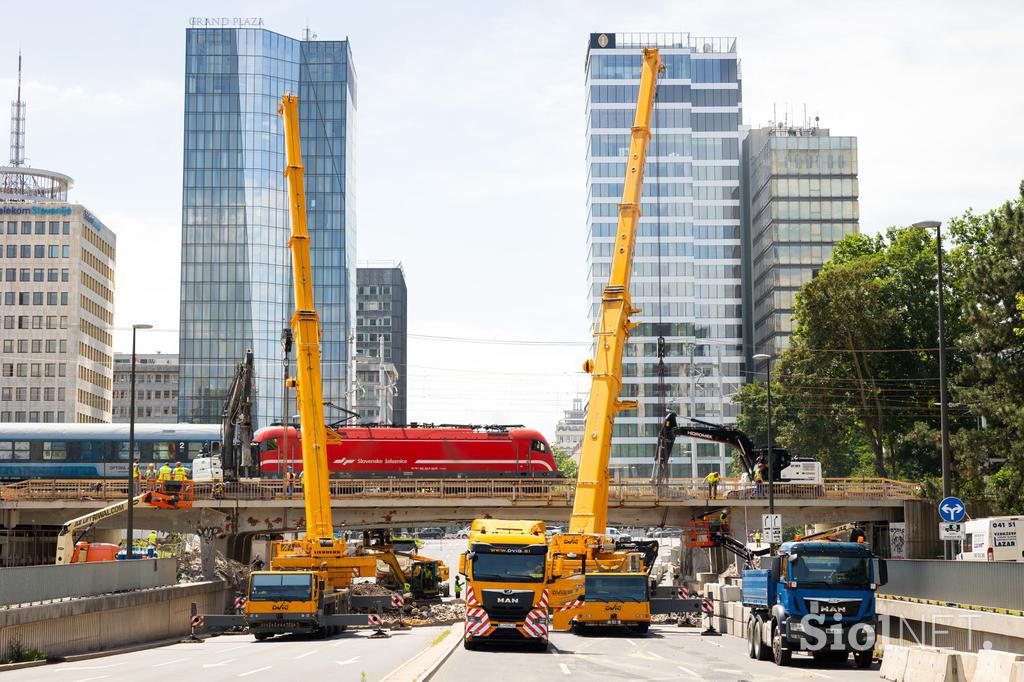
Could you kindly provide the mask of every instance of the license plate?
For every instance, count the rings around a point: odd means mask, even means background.
[[[514,629],[516,628],[516,624],[514,623],[497,623],[497,628],[502,629]]]

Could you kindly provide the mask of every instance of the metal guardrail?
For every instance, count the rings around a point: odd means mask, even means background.
[[[941,560],[902,560],[893,559],[887,561],[889,582],[877,591],[881,597],[905,598],[962,607],[983,607],[995,610],[1024,612],[1024,563],[1012,562],[945,561]]]
[[[49,565],[0,568],[0,606],[41,602],[71,597],[83,597],[176,584],[177,560],[172,558],[127,561],[110,561],[60,565]]]
[[[516,500],[538,500],[571,504],[575,490],[575,481],[543,479],[331,479],[330,484],[332,499],[414,498],[469,499],[476,498],[508,498]],[[881,478],[827,478],[820,484],[781,483],[774,486],[776,499],[815,499],[838,500],[908,499],[921,497],[918,484]],[[35,479],[4,485],[0,490],[0,500],[7,502],[27,501],[114,500],[126,497],[127,489],[125,481]],[[704,501],[708,490],[702,479],[672,479],[665,485],[655,485],[646,480],[617,480],[610,484],[609,501],[615,503],[639,502]],[[289,497],[286,483],[278,478],[224,484],[194,483],[194,500],[275,500]],[[741,485],[739,479],[722,479],[718,491],[719,499],[749,499],[755,497],[755,489],[750,485]],[[294,498],[301,498],[301,485],[295,485],[293,493]]]

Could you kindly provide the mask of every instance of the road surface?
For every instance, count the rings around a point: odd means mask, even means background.
[[[540,681],[549,682],[562,679],[603,681],[610,680],[655,682],[660,681],[697,681],[732,682],[746,681],[785,682],[802,680],[850,682],[878,680],[877,663],[869,670],[857,670],[851,665],[820,665],[803,655],[794,656],[792,667],[779,667],[768,661],[756,661],[748,658],[745,640],[731,636],[702,637],[696,629],[666,625],[653,627],[647,636],[579,636],[568,633],[553,633],[548,654],[532,653],[508,647],[467,651],[460,646],[444,664],[435,678],[449,682],[509,679],[511,670],[517,682]]]
[[[128,680],[192,680],[205,682],[232,681],[334,680],[340,682],[371,682],[379,680],[431,645],[448,627],[419,627],[394,633],[389,639],[369,639],[370,630],[353,630],[326,640],[284,636],[257,643],[251,635],[228,635],[211,638],[200,644],[180,644],[77,662],[43,666],[7,672],[3,676],[4,682],[45,680],[49,682],[90,682]],[[438,646],[448,643],[446,638]]]

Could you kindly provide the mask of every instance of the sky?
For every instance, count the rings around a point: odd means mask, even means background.
[[[14,99],[18,49],[24,51],[28,163],[69,174],[76,180],[70,198],[91,208],[117,235],[115,349],[129,351],[131,323],[154,324],[138,338],[139,352],[177,353],[179,290],[185,30],[190,16],[261,16],[269,29],[298,38],[307,24],[321,39],[351,39],[357,76],[356,199],[358,261],[401,261],[409,287],[409,416],[417,421],[527,424],[553,437],[555,421],[589,383],[580,369],[588,351],[584,141],[584,57],[589,32],[655,31],[738,37],[745,125],[765,125],[775,115],[802,122],[805,111],[834,133],[858,137],[861,231],[871,234],[889,225],[953,217],[969,207],[984,211],[1012,197],[1024,175],[1024,90],[1019,85],[1024,56],[1018,45],[1024,5],[1018,2],[664,2],[540,1],[502,2],[67,2],[5,4],[0,34],[0,98]]]

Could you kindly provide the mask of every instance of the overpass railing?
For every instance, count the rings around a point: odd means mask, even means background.
[[[410,479],[331,479],[330,486],[332,497],[338,499],[414,498],[419,497],[459,499],[472,498],[503,498],[571,503],[575,492],[575,481],[544,479]],[[881,478],[825,478],[821,484],[781,483],[774,486],[775,498],[782,499],[869,500],[876,499],[908,499],[921,497],[920,488],[917,484]],[[7,502],[25,501],[116,500],[127,496],[127,483],[122,480],[80,480],[34,479],[3,485],[0,489],[0,500]],[[634,501],[650,502],[706,499],[708,491],[703,479],[679,478],[657,486],[646,480],[615,480],[610,484],[609,501],[619,505]],[[222,484],[198,483],[194,485],[194,500],[274,500],[288,497],[287,484],[279,479],[260,479]],[[762,497],[752,485],[741,483],[739,479],[722,479],[718,489],[718,499],[756,499]],[[293,497],[301,500],[301,483],[294,485]]]

